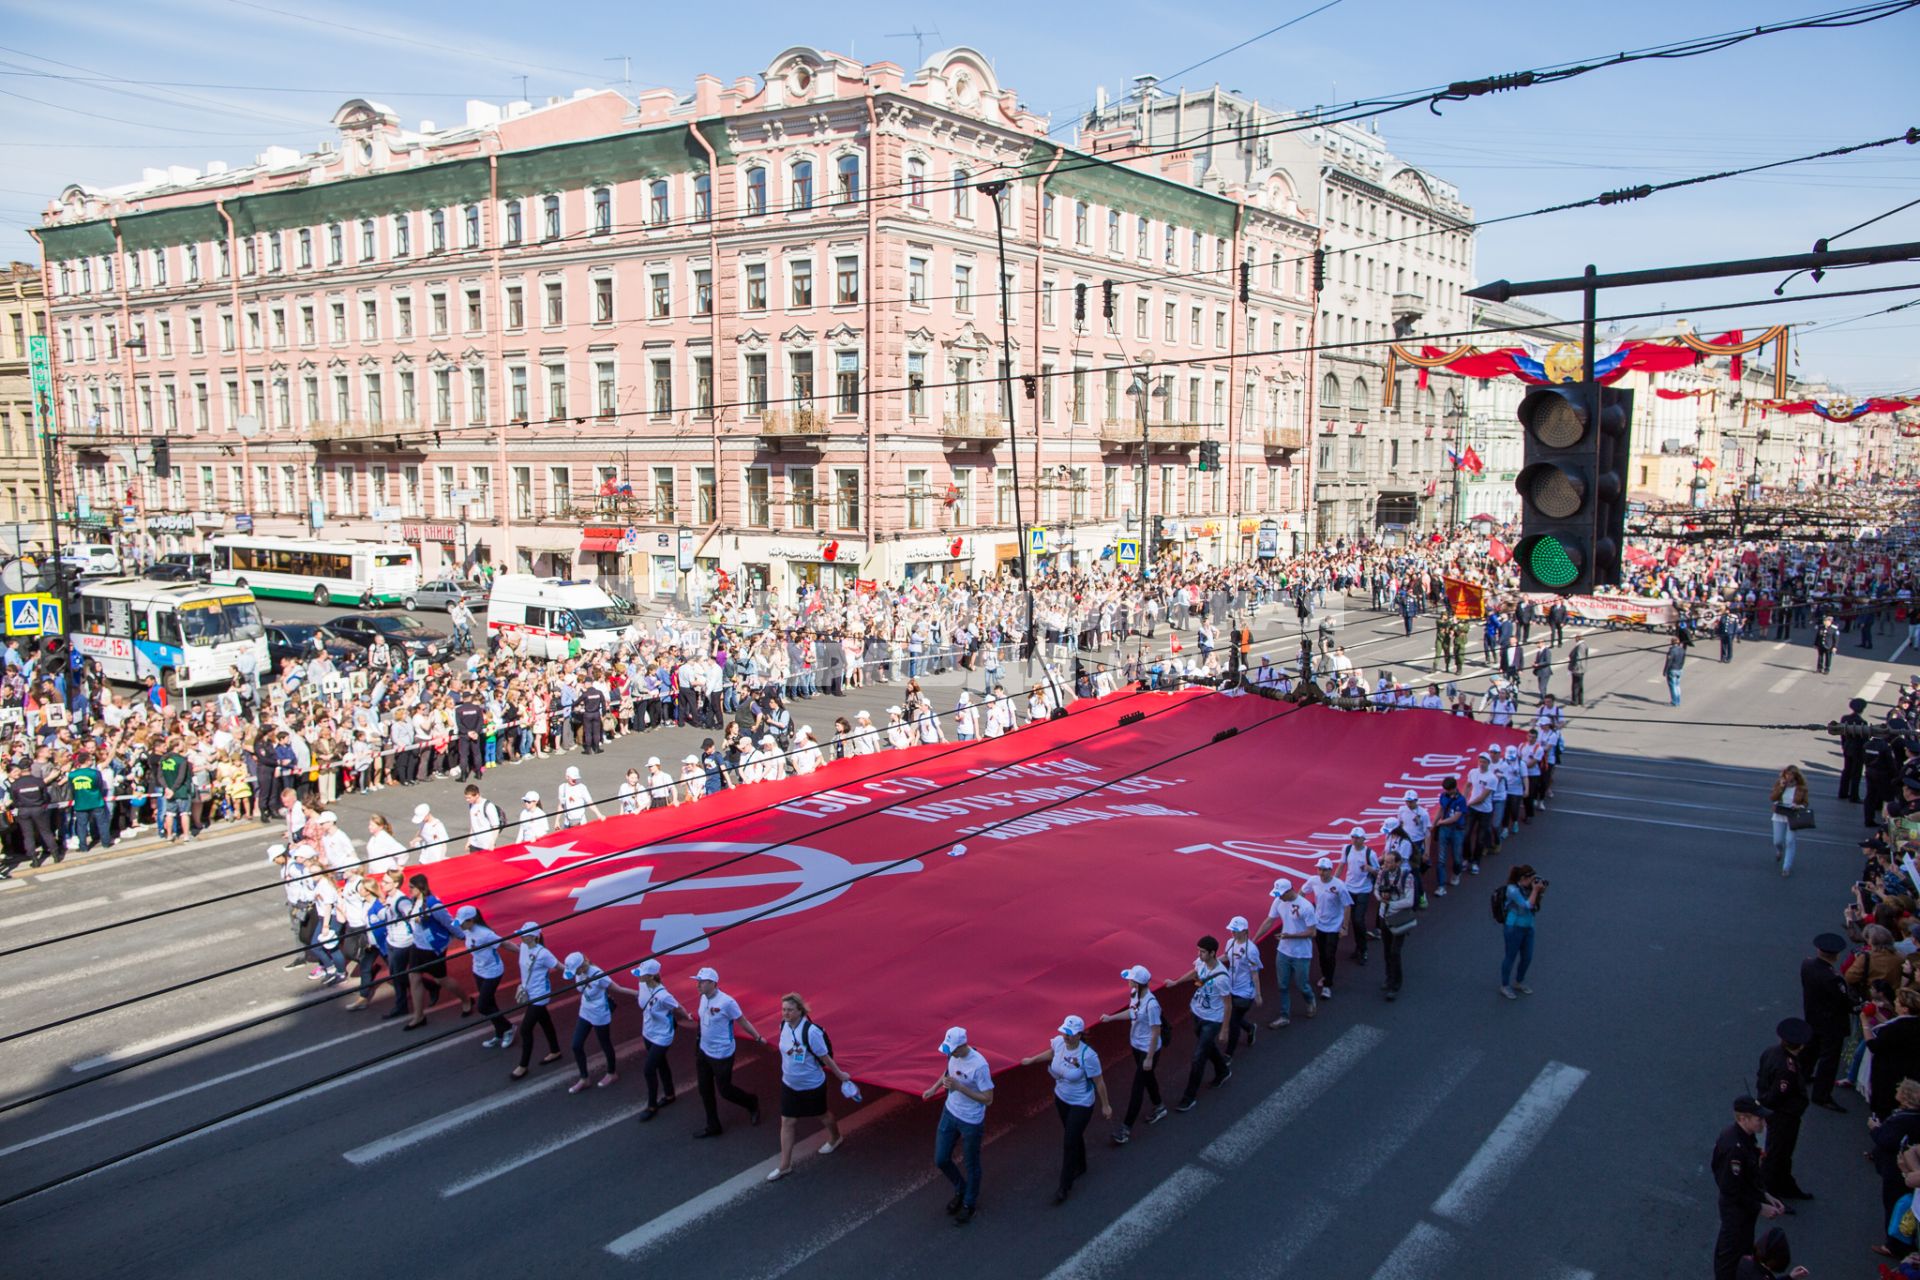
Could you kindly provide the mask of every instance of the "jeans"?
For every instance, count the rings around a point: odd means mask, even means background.
[[[1131,1086],[1129,1104],[1124,1116],[1123,1127],[1129,1127],[1134,1124],[1142,1108],[1143,1098],[1150,1099],[1157,1110],[1163,1103],[1154,1069],[1147,1064],[1148,1053],[1134,1047],[1131,1051],[1135,1067],[1135,1072]]]
[[[669,1060],[670,1046],[647,1041],[643,1073],[647,1087],[649,1107],[657,1107],[662,1097],[672,1098],[676,1092]]]
[[[1315,993],[1311,983],[1311,972],[1313,961],[1312,956],[1296,957],[1280,954],[1276,958],[1276,967],[1279,986],[1279,1017],[1286,1018],[1290,1016],[1290,1004],[1291,990],[1297,975],[1298,985],[1310,1011],[1315,1007]]]
[[[1247,1011],[1252,1007],[1252,997],[1232,996],[1230,1000],[1230,1009],[1227,1032],[1228,1037],[1225,1052],[1229,1059],[1237,1048],[1243,1030],[1250,1045],[1253,1041],[1256,1032],[1254,1025],[1247,1015]]]
[[[76,809],[72,811],[81,852],[85,852],[97,844],[104,848],[111,848],[113,843],[111,831],[110,810],[104,805],[98,808],[89,810]]]
[[[937,1169],[946,1176],[956,1192],[962,1194],[964,1206],[971,1208],[977,1205],[981,1183],[981,1151],[984,1123],[969,1123],[961,1121],[943,1107],[936,1135],[934,1162]],[[953,1160],[955,1144],[962,1144],[967,1171],[964,1180]]]
[[[1056,1096],[1055,1105],[1063,1127],[1063,1144],[1059,1191],[1063,1196],[1069,1191],[1075,1178],[1088,1170],[1084,1135],[1093,1114],[1093,1104],[1079,1105],[1069,1104]]]
[[[1797,849],[1797,834],[1791,827],[1787,818],[1776,815],[1772,820],[1772,841],[1784,875],[1792,870]]]
[[[1330,987],[1333,981],[1337,966],[1337,952],[1340,936],[1338,931],[1317,930],[1314,936],[1315,950],[1320,965],[1322,985]]]
[[[1505,951],[1501,969],[1501,986],[1509,986],[1516,982],[1524,982],[1532,961],[1536,931],[1533,927],[1507,925],[1504,930]],[[1519,963],[1516,971],[1514,966],[1517,958]]]
[[[1682,697],[1682,672],[1678,670],[1666,672],[1666,679],[1670,696],[1670,705],[1677,707],[1681,705]]]
[[[1465,833],[1461,824],[1435,828],[1436,852],[1435,862],[1438,868],[1438,884],[1443,887],[1449,883],[1449,876],[1459,879],[1463,868],[1462,857]]]
[[[1370,934],[1368,930],[1368,922],[1374,896],[1370,890],[1365,892],[1356,891],[1352,894],[1351,927],[1354,939],[1353,954],[1355,959],[1364,964],[1368,956]]]
[[[1386,974],[1385,988],[1388,992],[1397,993],[1401,988],[1403,977],[1401,955],[1405,939],[1404,935],[1396,935],[1383,926],[1381,932],[1382,951]]]
[[[1228,1067],[1218,1045],[1218,1037],[1222,1024],[1217,1021],[1195,1020],[1194,1029],[1196,1038],[1192,1053],[1189,1075],[1182,1102],[1192,1102],[1196,1097],[1207,1065],[1210,1061],[1214,1068],[1216,1083],[1225,1076]]]

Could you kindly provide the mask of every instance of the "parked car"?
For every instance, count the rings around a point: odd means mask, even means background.
[[[337,661],[357,660],[362,651],[361,647],[328,633],[319,623],[272,623],[265,627],[271,673],[278,674],[282,658],[307,659],[315,654],[315,637],[328,654]]]
[[[61,548],[60,559],[64,568],[68,574],[79,576],[114,576],[124,572],[121,559],[113,547],[106,544],[72,544]]]
[[[202,576],[194,572],[191,566],[185,564],[163,560],[156,562],[148,567],[143,575],[146,579],[167,582],[193,582],[202,580]]]
[[[342,615],[324,624],[324,629],[334,636],[364,648],[370,646],[376,636],[384,637],[390,647],[410,658],[445,659],[453,654],[453,641],[448,633],[427,627],[412,616],[403,614],[378,614],[362,612]]]
[[[210,581],[212,572],[212,556],[208,553],[178,552],[161,554],[154,567],[163,565],[177,566],[184,570],[187,576],[185,580],[202,581]]]
[[[471,581],[447,578],[441,578],[422,584],[413,595],[419,609],[449,610],[456,601],[463,603],[471,610],[484,610],[486,606],[487,588]]]

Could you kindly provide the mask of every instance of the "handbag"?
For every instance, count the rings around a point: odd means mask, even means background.
[[[1382,931],[1397,937],[1402,936],[1417,926],[1419,922],[1417,914],[1413,908],[1386,913],[1381,916],[1381,925]]]
[[[1800,831],[1814,829],[1816,825],[1815,813],[1810,805],[1794,806],[1787,815],[1788,828],[1792,831]]]

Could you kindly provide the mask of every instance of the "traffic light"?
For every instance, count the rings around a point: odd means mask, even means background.
[[[1523,591],[1564,594],[1590,591],[1596,584],[1620,582],[1619,545],[1624,528],[1624,490],[1627,426],[1631,415],[1632,393],[1599,388],[1599,421],[1593,419],[1590,385],[1583,384],[1534,388],[1523,398],[1517,413],[1523,432],[1523,465],[1515,483],[1521,498],[1522,532],[1515,553]]]
[[[1325,249],[1315,249],[1313,257],[1313,267],[1312,280],[1314,293],[1318,294],[1324,291],[1326,276],[1326,263],[1327,253]]]
[[[1218,442],[1210,441],[1203,441],[1200,445],[1197,466],[1200,471],[1205,472],[1217,470],[1219,466],[1220,448]]]
[[[1103,291],[1102,306],[1103,317],[1111,322],[1115,316],[1115,285],[1111,279],[1103,281],[1102,287]]]
[[[1249,262],[1243,261],[1239,267],[1238,297],[1241,304],[1247,304],[1250,300],[1250,280],[1251,266]]]
[[[1074,319],[1077,325],[1086,321],[1087,292],[1087,284],[1078,282],[1074,287]]]
[[[171,471],[169,442],[167,436],[155,435],[150,438],[150,446],[154,473],[157,478],[165,479],[169,477]]]

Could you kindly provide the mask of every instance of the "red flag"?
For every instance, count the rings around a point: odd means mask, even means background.
[[[1470,444],[1462,458],[1462,465],[1476,475],[1482,474],[1486,466]]]
[[[1431,498],[1436,495],[1438,482],[1437,479],[1430,479],[1424,490],[1424,497]]]
[[[1666,554],[1666,561],[1669,566],[1676,566],[1680,564],[1684,556],[1683,551],[1678,547],[1670,547]]]
[[[1489,539],[1488,555],[1497,564],[1503,565],[1511,561],[1512,555],[1511,549],[1496,537]]]
[[[1697,469],[1710,471],[1715,469],[1717,464],[1711,457],[1701,459],[1696,463]]]

